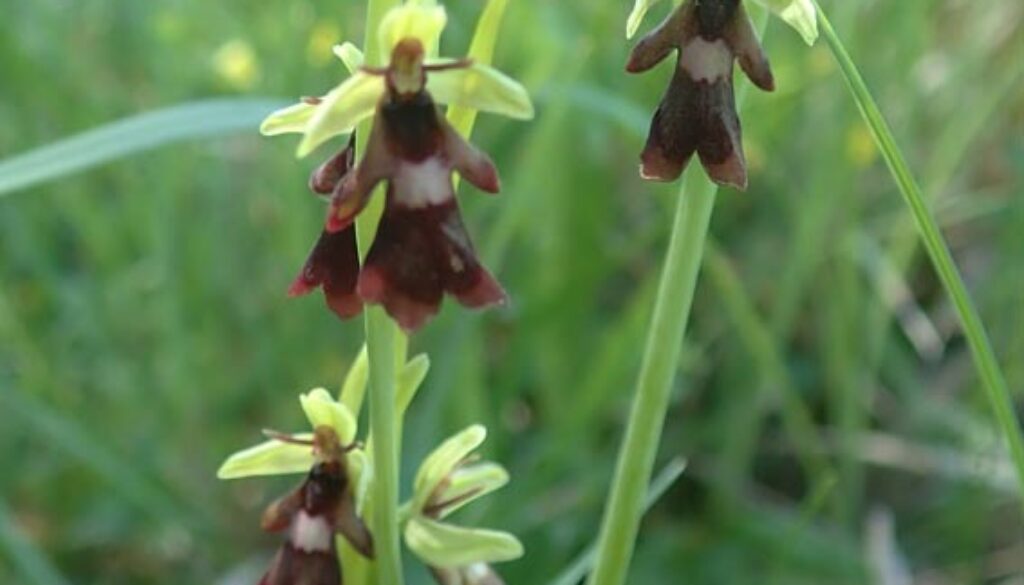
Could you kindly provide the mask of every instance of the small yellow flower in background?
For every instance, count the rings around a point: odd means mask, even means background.
[[[858,168],[865,168],[873,164],[877,157],[878,153],[876,145],[873,137],[866,127],[860,124],[856,124],[847,130],[846,141],[846,157]]]
[[[260,68],[258,60],[253,49],[246,41],[239,39],[233,39],[223,44],[214,54],[212,66],[220,81],[237,90],[248,90],[252,88],[260,76]]]
[[[332,47],[339,42],[342,33],[338,26],[332,22],[325,21],[316,23],[311,32],[309,40],[306,48],[306,54],[308,62],[312,65],[318,67],[322,67],[333,61],[332,54]]]

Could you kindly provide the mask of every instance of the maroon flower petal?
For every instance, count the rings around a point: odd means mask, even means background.
[[[328,213],[325,230],[332,233],[346,229],[352,224],[358,214],[364,209],[376,186],[382,181],[392,176],[397,167],[397,161],[390,151],[381,127],[381,117],[378,109],[366,148],[366,151],[355,170],[338,183],[334,191]]]
[[[500,192],[500,182],[496,168],[486,153],[480,150],[468,142],[449,124],[442,119],[443,125],[445,154],[449,162],[460,174],[464,179],[483,191],[493,194]]]
[[[389,191],[387,204],[377,235],[359,279],[357,291],[365,302],[379,304],[407,331],[415,331],[437,313],[444,293],[452,294],[465,306],[478,308],[504,302],[507,296],[494,278],[480,265],[461,220],[454,198],[440,204],[413,208],[398,202],[395,194]]]
[[[717,182],[742,189],[746,187],[747,179],[741,143],[741,128],[735,110],[731,78],[724,78],[713,83],[695,82],[683,71],[677,71],[663,100],[653,119],[646,147],[641,156],[641,175],[646,179],[668,181],[677,179],[693,154],[697,152],[710,177]]]
[[[342,319],[348,319],[360,313],[362,309],[362,302],[356,292],[356,287],[359,271],[359,260],[354,226],[335,233],[323,232],[314,246],[303,268],[289,289],[289,296],[298,296],[306,294],[318,287],[322,287],[328,307]]]
[[[774,80],[769,61],[757,37],[752,22],[741,4],[736,15],[726,28],[724,32],[724,38],[739,62],[742,69],[755,85],[765,91],[771,92],[775,90]]]

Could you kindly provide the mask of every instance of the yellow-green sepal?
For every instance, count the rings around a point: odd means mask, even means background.
[[[218,479],[235,479],[249,477],[307,473],[315,462],[311,447],[307,445],[297,445],[271,440],[231,455],[222,465],[217,472]],[[312,434],[308,433],[295,436],[302,440],[312,440]]]
[[[480,446],[486,438],[486,428],[481,425],[473,425],[449,438],[427,456],[419,468],[414,482],[413,509],[418,512],[422,510],[431,496],[437,488],[467,456]]]
[[[470,67],[432,73],[428,76],[427,88],[437,103],[474,109],[479,111],[504,115],[515,119],[526,120],[534,117],[534,107],[527,91],[520,83],[490,66],[474,62]]]
[[[523,556],[523,546],[516,537],[506,532],[475,528],[467,528],[434,521],[424,517],[415,517],[406,524],[404,538],[407,546],[422,560],[428,565],[443,568],[461,567],[478,563],[491,563],[513,560]]]
[[[304,157],[326,141],[335,136],[351,133],[358,123],[373,115],[376,105],[384,91],[384,78],[357,72],[327,94],[316,108],[304,131],[304,136],[298,148],[297,157]]]

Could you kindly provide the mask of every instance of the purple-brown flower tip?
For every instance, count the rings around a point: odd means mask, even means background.
[[[678,64],[671,82],[653,118],[646,146],[641,156],[640,175],[647,180],[670,181],[677,179],[696,152],[711,179],[720,184],[745,189],[747,185],[746,165],[742,149],[742,132],[735,106],[732,74],[734,62],[738,60],[742,68],[757,86],[768,91],[774,90],[774,81],[769,64],[740,0],[690,0],[678,8],[657,28],[640,41],[631,54],[626,66],[628,72],[637,73],[649,70],[675,50],[679,51]]]
[[[479,263],[463,225],[454,198],[441,204],[412,208],[399,201],[394,194],[390,193],[375,241],[359,277],[357,292],[366,303],[382,304],[388,313],[406,332],[416,331],[438,312],[444,293],[454,295],[464,307],[479,308],[504,302],[506,295],[496,281]]]
[[[317,287],[322,288],[328,307],[343,320],[358,315],[362,310],[363,302],[355,292],[359,273],[359,262],[354,226],[348,229],[332,233],[324,231],[315,244],[304,266],[289,288],[288,294],[293,297],[307,294]]]
[[[385,77],[387,90],[379,102],[364,156],[355,168],[335,184],[325,225],[325,235],[348,232],[379,184],[387,184],[385,209],[373,243],[352,289],[346,288],[346,300],[350,290],[363,302],[381,304],[405,331],[415,331],[438,313],[445,292],[466,306],[476,308],[502,303],[506,297],[499,284],[479,263],[459,215],[452,178],[455,172],[482,191],[496,193],[501,189],[497,170],[488,156],[467,142],[440,114],[424,83],[429,72],[469,66],[468,60],[424,66],[422,43],[414,39],[397,43],[388,68],[363,68],[368,73]],[[329,163],[325,168],[332,170],[343,165]]]

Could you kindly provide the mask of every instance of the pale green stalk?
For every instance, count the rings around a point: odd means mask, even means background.
[[[881,152],[898,187],[915,220],[916,226],[935,269],[952,300],[966,336],[976,368],[999,427],[1009,447],[1011,458],[1016,470],[1024,504],[1024,443],[1020,423],[1015,414],[1013,401],[981,319],[946,243],[914,177],[884,118],[858,70],[823,11],[818,5],[819,19],[822,33],[838,64],[853,97]]]
[[[372,462],[374,477],[370,524],[375,546],[375,582],[379,585],[401,585],[403,581],[398,510],[400,470],[400,446],[397,440],[398,421],[395,405],[396,364],[405,359],[398,352],[404,353],[404,337],[381,307],[367,307],[365,313],[365,331],[369,365],[369,403],[370,439],[373,443]],[[399,0],[368,0],[364,47],[367,64],[378,65],[384,60],[376,38],[380,23],[387,11],[400,4]],[[356,223],[360,252],[364,258],[372,242],[383,208],[383,193],[377,192],[373,198],[373,204],[361,214]],[[372,121],[368,120],[360,125],[357,131],[357,151],[362,153],[368,139]]]
[[[717,188],[694,163],[685,173],[673,224],[672,233],[658,291],[625,437],[621,447],[600,533],[596,565],[587,585],[620,585],[625,583],[643,510],[644,497],[653,469],[696,286],[717,192]],[[763,31],[768,14],[757,10],[759,29]]]
[[[631,558],[642,512],[644,496],[653,468],[692,302],[706,238],[718,189],[692,164],[686,173],[680,193],[663,274],[661,278],[630,417],[620,453],[599,539],[597,563],[588,581],[589,585],[618,585],[624,583]]]

